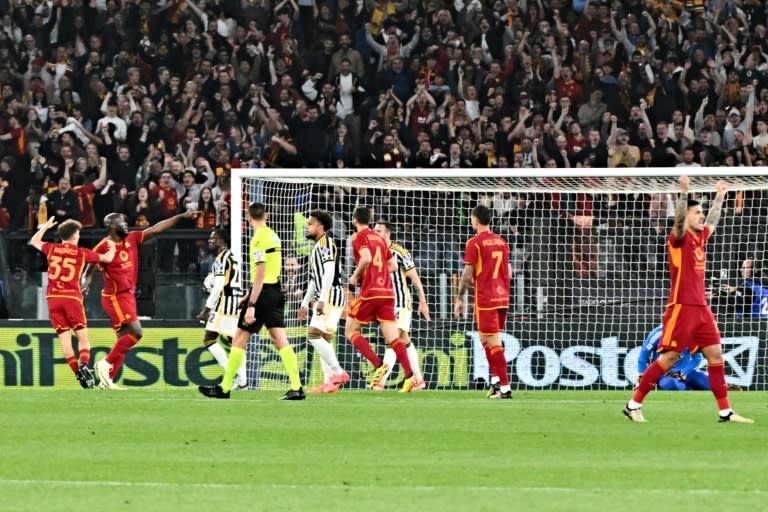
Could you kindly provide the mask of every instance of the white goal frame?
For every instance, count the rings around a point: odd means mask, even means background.
[[[690,192],[713,192],[719,180],[724,179],[730,183],[730,190],[739,191],[757,190],[768,191],[768,168],[740,167],[719,167],[711,168],[670,167],[666,168],[618,169],[555,169],[537,168],[515,169],[312,169],[302,168],[280,169],[233,169],[231,184],[231,249],[237,261],[243,261],[242,229],[245,210],[243,200],[244,181],[253,178],[289,184],[328,185],[450,192],[483,192],[566,193],[579,192],[590,194],[638,193],[642,194],[679,193],[679,177],[684,174],[691,177]],[[732,339],[723,338],[724,348],[732,346],[726,355],[730,367],[736,369],[735,374],[728,377],[730,383],[759,383],[758,389],[768,389],[765,362],[754,361],[761,343],[756,336],[744,342],[745,336],[737,336]],[[548,356],[519,344],[515,350],[529,360]],[[609,381],[613,375],[610,371],[602,378],[608,388],[618,389],[626,386],[627,382],[621,379]],[[560,378],[560,388],[577,388],[579,384],[571,385]],[[602,340],[609,345],[595,349],[610,351],[613,340]],[[529,374],[527,387],[539,387]],[[761,337],[768,339],[765,328],[760,328]],[[575,354],[562,352],[562,357],[571,357]],[[578,355],[569,364],[579,364]],[[744,358],[749,358],[749,364],[741,364]],[[740,366],[747,369],[741,374]],[[477,361],[483,358],[475,354]]]

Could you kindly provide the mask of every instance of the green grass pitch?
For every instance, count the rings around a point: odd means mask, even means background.
[[[228,402],[205,399],[192,391],[128,390],[120,392],[0,389],[0,511],[332,511],[629,511],[767,510],[768,504],[768,394],[756,392],[732,393],[733,406],[743,415],[756,419],[756,425],[718,424],[712,394],[702,392],[652,393],[644,408],[648,424],[631,424],[620,413],[629,392],[566,391],[516,392],[513,401],[491,401],[480,392],[422,392],[410,394],[341,391],[337,396],[312,396],[305,402],[280,402],[276,392],[238,392]]]

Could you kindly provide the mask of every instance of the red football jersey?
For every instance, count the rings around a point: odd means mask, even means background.
[[[477,234],[468,241],[465,248],[464,264],[474,266],[475,307],[479,309],[489,309],[506,308],[509,304],[510,277],[509,270],[509,246],[507,241],[490,231]]]
[[[108,264],[99,264],[104,277],[104,287],[101,295],[114,295],[118,293],[127,291],[134,292],[138,273],[138,248],[144,239],[143,231],[131,231],[122,242],[115,244],[116,250],[114,259]],[[95,246],[94,251],[100,254],[107,253],[109,249],[106,237]]]
[[[385,240],[368,227],[352,236],[352,241],[355,263],[359,263],[360,257],[360,251],[363,247],[367,247],[372,257],[371,263],[363,273],[361,281],[361,291],[359,297],[363,299],[380,298],[395,298],[394,290],[387,264],[388,260],[394,257]]]
[[[42,252],[46,255],[48,263],[48,282],[46,298],[59,297],[66,297],[75,298],[82,301],[82,294],[80,288],[80,278],[86,263],[99,263],[101,257],[96,252],[70,243],[42,243]]]
[[[672,233],[668,236],[667,245],[671,284],[667,305],[681,304],[694,305],[707,305],[705,291],[706,243],[712,232],[710,227],[706,225],[701,233],[694,234],[689,231],[685,231],[681,239],[677,240]]]

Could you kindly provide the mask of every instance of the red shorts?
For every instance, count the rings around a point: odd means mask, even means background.
[[[101,303],[104,310],[111,320],[113,330],[119,331],[124,324],[134,321],[138,319],[135,296],[132,292],[122,292],[115,295],[102,295]]]
[[[498,308],[494,309],[477,309],[476,314],[478,330],[481,335],[493,335],[498,334],[505,329],[507,313],[507,308]]]
[[[683,352],[686,348],[692,354],[703,347],[721,344],[720,335],[715,318],[709,306],[701,306],[677,304],[667,308],[664,316],[662,329],[663,335],[658,347],[658,351],[666,351]]]
[[[382,322],[396,322],[394,303],[394,298],[382,299],[371,299],[363,300],[359,298],[352,303],[348,316],[354,319],[361,324],[368,324],[375,321]]]
[[[50,321],[57,334],[70,330],[78,330],[87,327],[87,321],[83,305],[81,301],[75,298],[57,297],[47,298]]]

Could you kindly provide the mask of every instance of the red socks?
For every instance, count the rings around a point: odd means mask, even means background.
[[[731,409],[730,408],[727,392],[727,386],[724,371],[724,363],[717,364],[710,364],[707,366],[708,380],[713,394],[717,402],[719,410]]]
[[[68,356],[67,358],[66,356],[66,361],[69,366],[74,373],[77,373],[79,370],[79,366],[77,361],[75,357],[73,356]]]
[[[401,365],[405,373],[405,378],[409,378],[412,374],[412,370],[408,356],[407,349],[403,341],[398,339],[393,341],[390,346],[396,354],[397,358]]]
[[[80,349],[79,352],[80,359],[80,363],[87,366],[89,364],[90,360],[90,349]]]
[[[645,371],[634,393],[632,400],[638,403],[642,403],[645,397],[653,388],[668,369],[663,367],[659,360],[655,360]]]
[[[130,334],[125,334],[119,338],[108,355],[106,356],[105,360],[112,365],[112,369],[110,373],[110,378],[114,379],[114,377],[117,373],[122,365],[126,354],[139,340]]]
[[[500,377],[497,372],[495,367],[494,366],[491,362],[492,358],[491,352],[491,348],[489,345],[485,344],[483,346],[487,360],[489,364],[490,370],[490,376],[493,377]]]
[[[486,352],[491,370],[491,375],[499,377],[499,384],[502,386],[507,386],[510,382],[507,367],[507,363],[502,345],[490,347],[486,346]]]
[[[376,368],[380,367],[382,363],[380,359],[373,350],[368,340],[358,332],[352,335],[350,339],[351,344]],[[399,354],[397,359],[400,359]],[[407,354],[405,358],[407,361]]]

